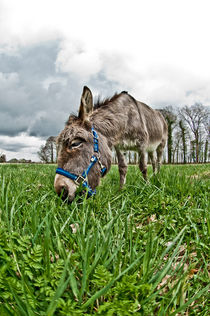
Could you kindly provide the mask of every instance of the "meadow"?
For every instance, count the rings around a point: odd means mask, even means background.
[[[210,230],[209,201],[210,165],[162,166],[159,176],[153,176],[149,166],[149,182],[144,181],[137,166],[130,166],[128,170],[127,183],[120,192],[117,166],[113,166],[110,172],[103,180],[94,198],[81,200],[77,199],[70,205],[62,201],[54,192],[53,184],[56,166],[52,165],[2,165],[0,167],[0,315],[34,315],[50,316],[55,315],[106,315],[110,316],[139,315],[207,315],[209,311],[207,302],[209,287],[209,236]]]

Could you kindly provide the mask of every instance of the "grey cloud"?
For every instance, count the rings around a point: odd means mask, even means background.
[[[55,111],[51,111],[48,115],[44,115],[38,118],[35,122],[35,123],[30,126],[28,130],[28,134],[31,136],[40,136],[38,137],[47,136],[55,136],[63,129],[65,122],[67,118],[66,113],[62,112]]]
[[[0,140],[0,148],[7,151],[16,152],[21,150],[22,149],[30,147],[30,144],[25,144],[21,142],[11,143],[7,141],[4,141]]]
[[[80,92],[81,88],[70,76],[59,74],[59,79],[55,69],[55,62],[57,53],[59,46],[59,41],[51,43],[43,43],[42,45],[25,48],[19,50],[17,55],[13,56],[4,54],[0,54],[0,135],[17,135],[21,132],[28,132],[32,135],[37,135],[46,137],[50,135],[55,135],[62,129],[65,121],[69,113],[76,110],[78,105],[77,97]],[[51,82],[47,90],[43,83],[47,78],[51,78]],[[65,79],[63,84],[59,82],[63,77]]]
[[[10,115],[9,113],[5,113],[0,111],[1,112],[0,117],[0,135],[4,135],[13,136],[21,133],[27,130],[28,124],[28,117],[24,116],[15,117],[15,115]]]
[[[69,114],[73,113],[76,114],[78,110],[82,88],[83,80],[77,78],[71,73],[65,74],[56,72],[56,60],[59,49],[60,42],[58,40],[28,47],[20,48],[15,55],[8,54],[4,53],[0,54],[0,135],[7,135],[14,136],[24,132],[29,135],[42,137],[46,138],[51,135],[56,135],[63,129],[65,121],[68,119]],[[92,77],[85,84],[89,85],[93,92],[99,92],[104,96],[110,96],[110,91],[114,93],[118,88],[116,81],[108,81],[103,71],[102,71]]]
[[[85,82],[84,78],[78,78],[74,72],[63,73],[61,72],[56,72],[56,63],[58,54],[60,47],[60,40],[55,41],[46,42],[28,47],[20,47],[15,55],[0,53],[0,135],[9,135],[14,136],[24,132],[29,135],[43,137],[47,138],[52,135],[56,136],[63,128],[66,120],[71,113],[77,114],[83,84],[89,85],[95,95],[99,94],[103,97],[112,95],[117,91],[127,90],[132,94],[137,97],[135,93],[141,86],[142,76],[139,81],[132,77],[125,60],[117,54],[108,55],[102,53],[102,67],[99,72],[89,77],[88,81]],[[163,98],[158,94],[156,100],[157,105],[162,102]]]
[[[46,75],[53,75],[55,72],[53,65],[55,61],[59,47],[59,41],[53,41],[51,42],[47,42],[40,44],[27,47],[20,47],[16,54],[13,55],[4,53],[0,54],[0,70],[5,73],[12,73],[17,72],[22,76],[22,80],[27,79],[30,75],[31,79],[36,78],[45,78]]]
[[[124,89],[126,88],[122,89],[116,81],[108,80],[103,70],[91,78],[90,77],[89,83],[91,88],[97,92],[95,97],[97,98],[98,97],[97,94],[99,94],[99,96],[106,97],[108,97],[112,95],[116,92],[121,92],[121,90],[126,90]]]

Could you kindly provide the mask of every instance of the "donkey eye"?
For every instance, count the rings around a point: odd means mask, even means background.
[[[82,146],[82,144],[85,140],[82,139],[82,138],[78,138],[73,140],[72,141],[69,146],[69,150],[70,149],[78,148],[81,144]]]
[[[79,137],[74,139],[73,140],[66,144],[66,147],[67,151],[71,151],[73,149],[79,148],[85,141],[86,143],[86,140],[82,138]]]
[[[82,142],[80,141],[78,142],[72,143],[70,147],[73,148],[79,147],[80,144],[81,146]]]

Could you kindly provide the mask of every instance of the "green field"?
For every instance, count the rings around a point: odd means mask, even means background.
[[[45,165],[0,165],[0,315],[70,315],[147,315],[208,315],[207,301],[209,285],[208,265],[210,218],[208,211],[210,175],[210,165],[163,166],[160,175],[153,177],[149,166],[149,181],[145,183],[136,165],[128,168],[127,183],[123,190],[119,192],[119,179],[117,167],[113,166],[110,172],[102,182],[94,198],[74,201],[71,205],[64,203],[54,192],[53,186],[55,166]]]

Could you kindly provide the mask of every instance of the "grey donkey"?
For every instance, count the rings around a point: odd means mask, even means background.
[[[58,137],[57,140],[59,150],[58,155],[58,170],[55,178],[54,185],[56,192],[64,198],[71,202],[75,197],[78,185],[83,184],[88,190],[90,194],[95,193],[95,188],[100,184],[100,178],[110,170],[112,157],[112,149],[115,148],[118,160],[118,165],[120,177],[120,189],[125,183],[127,170],[127,166],[123,152],[129,150],[135,150],[139,152],[139,167],[143,175],[144,179],[147,179],[147,152],[150,157],[154,173],[160,169],[161,160],[163,151],[167,138],[167,125],[165,120],[159,111],[153,109],[147,105],[134,99],[131,95],[124,91],[110,98],[103,101],[98,101],[94,106],[92,92],[86,85],[83,90],[78,116],[70,115],[65,127]]]

